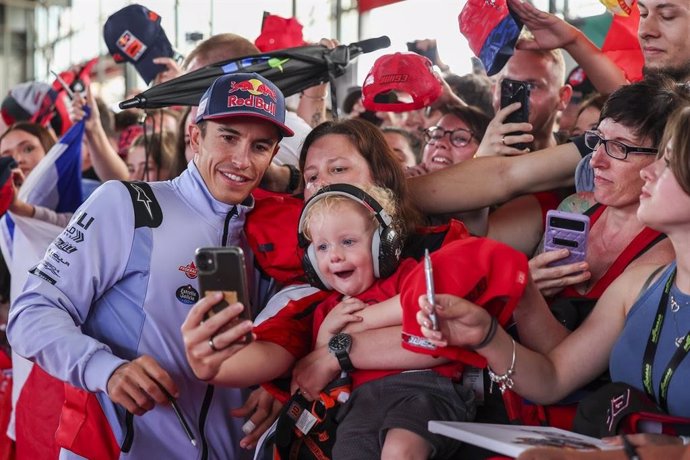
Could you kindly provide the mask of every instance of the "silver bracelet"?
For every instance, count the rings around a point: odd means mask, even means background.
[[[683,445],[690,445],[690,436],[678,436],[682,442]]]
[[[490,391],[494,390],[493,389],[493,384],[497,382],[498,387],[502,394],[508,389],[512,389],[514,385],[514,380],[513,382],[512,376],[515,372],[516,352],[516,343],[514,339],[512,339],[512,358],[510,366],[504,374],[500,375],[494,373],[490,366],[487,365],[488,374],[491,381]]]

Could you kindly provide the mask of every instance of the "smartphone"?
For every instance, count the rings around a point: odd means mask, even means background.
[[[517,110],[506,117],[504,123],[523,123],[529,121],[529,117],[530,95],[531,87],[529,83],[522,81],[509,79],[505,78],[501,83],[501,109],[513,103],[517,102],[521,102],[521,107]],[[511,144],[511,146],[520,150],[526,149],[529,145],[525,143]],[[523,132],[511,132],[506,135],[518,135],[523,134]]]
[[[423,50],[418,47],[416,41],[411,42],[407,42],[407,47],[408,51],[427,57],[432,63],[432,64],[436,64],[435,59],[436,61],[437,51],[436,45],[430,46],[427,50]]]
[[[199,285],[201,296],[205,296],[208,291],[222,291],[224,297],[222,301],[217,304],[206,315],[210,317],[219,312],[230,304],[238,302],[242,303],[245,308],[237,319],[237,323],[251,318],[251,306],[249,300],[247,277],[244,254],[241,248],[232,246],[226,247],[205,247],[196,249],[195,261],[198,272]],[[247,334],[247,340],[251,340],[251,334]]]
[[[429,315],[433,330],[438,330],[438,319],[435,310],[435,290],[433,276],[433,269],[430,256],[428,249],[425,249],[424,262],[424,266],[427,298],[432,307],[432,311]]]
[[[569,256],[549,264],[549,266],[559,266],[584,261],[586,256],[587,242],[590,223],[589,216],[575,213],[552,210],[547,212],[544,246],[544,251],[559,250],[565,248],[570,251]]]

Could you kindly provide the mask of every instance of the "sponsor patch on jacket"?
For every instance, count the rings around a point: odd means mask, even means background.
[[[176,291],[176,298],[181,302],[185,304],[189,304],[190,305],[196,303],[199,299],[199,294],[197,290],[193,286],[189,285],[179,287]]]
[[[198,271],[196,266],[194,262],[193,261],[186,265],[179,265],[178,270],[183,272],[190,279],[196,279],[197,277]]]

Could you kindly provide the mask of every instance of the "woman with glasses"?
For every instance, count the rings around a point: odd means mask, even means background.
[[[472,158],[476,152],[480,142],[483,137],[490,119],[481,112],[473,107],[448,106],[443,110],[444,114],[435,125],[424,130],[424,145],[422,162],[429,173]]]
[[[555,348],[537,353],[517,345],[500,327],[478,352],[485,356],[497,380],[502,380],[502,388],[511,388],[521,396],[544,403],[558,400],[608,369],[613,381],[624,383],[645,394],[667,413],[675,416],[690,417],[690,393],[686,390],[690,375],[690,331],[690,249],[688,245],[690,229],[690,104],[685,97],[681,108],[672,115],[662,141],[658,143],[636,139],[617,122],[602,120],[597,137],[590,135],[587,142],[597,146],[597,152],[621,162],[629,160],[646,165],[638,169],[639,193],[635,207],[639,222],[667,235],[675,250],[675,260],[664,263],[639,265],[623,274],[606,289],[590,316],[577,332],[566,337]],[[436,310],[440,320],[440,331],[429,330],[428,304],[423,298],[420,302],[423,312],[416,316],[425,336],[438,345],[473,346],[490,330],[491,320],[484,309],[462,299],[437,293],[435,302],[443,306]],[[635,445],[662,444],[690,444],[690,438],[653,434],[636,434],[627,438]],[[523,302],[549,322],[551,329],[563,329],[550,315],[546,306],[534,288],[529,288]],[[608,181],[612,176],[595,165],[596,178]],[[605,420],[608,399],[603,400],[600,419]],[[657,155],[647,150],[639,151],[638,142],[648,150],[659,144]],[[681,449],[668,458],[681,458]],[[613,438],[611,444],[621,444],[621,438]],[[635,151],[645,155],[632,158]],[[674,98],[669,90],[665,95]]]
[[[447,170],[429,176],[437,176],[434,185],[435,195],[422,188],[412,187],[416,197],[446,205],[442,209],[470,209],[477,205],[487,205],[487,199],[506,200],[505,193],[526,193],[573,184],[573,172],[580,158],[593,150],[591,163],[595,176],[595,187],[589,209],[590,223],[586,261],[553,267],[549,264],[568,256],[568,250],[542,252],[530,260],[530,272],[535,285],[549,301],[551,312],[547,317],[542,310],[522,304],[514,314],[521,343],[529,348],[546,353],[556,346],[569,333],[563,328],[554,328],[551,321],[554,316],[571,329],[578,327],[610,284],[618,278],[642,265],[669,263],[673,257],[673,248],[663,234],[644,225],[637,216],[643,182],[639,172],[653,162],[669,115],[680,106],[690,102],[690,93],[687,88],[668,79],[648,79],[621,88],[611,95],[603,108],[597,129],[585,139],[551,149],[510,158],[483,158],[466,162],[453,171]],[[500,240],[512,245],[527,235],[543,235],[544,223],[541,216],[531,219],[531,226],[510,227],[509,223],[500,230]],[[497,412],[478,412],[478,419],[492,422],[507,421],[500,405]],[[468,187],[459,187],[453,192],[458,208],[447,207],[451,198],[450,183],[467,183]],[[523,418],[524,423],[556,423],[554,417],[548,416],[549,421]],[[498,233],[492,224],[489,235]],[[540,183],[544,188],[535,188]]]
[[[414,176],[440,170],[473,158],[484,135],[490,119],[484,113],[472,106],[464,106],[448,105],[442,108],[443,115],[434,126],[427,128],[424,132],[424,147],[422,153],[422,162],[414,168],[408,168],[407,172],[408,176]],[[436,215],[430,216],[433,224],[446,223],[451,217],[462,221],[471,233],[482,236],[486,234],[487,226],[488,208],[483,207],[467,212]]]

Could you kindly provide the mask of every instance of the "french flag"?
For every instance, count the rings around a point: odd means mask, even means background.
[[[64,388],[63,383],[49,376],[31,362],[13,353],[12,359],[13,371],[13,387],[12,392],[13,412],[7,432],[10,437],[17,440],[17,458],[36,458],[57,455],[54,433],[64,398]],[[28,203],[49,208],[61,212],[75,212],[83,200],[81,166],[82,141],[84,134],[84,120],[74,124],[60,139],[34,169],[21,186],[18,196]],[[62,232],[63,228],[37,219],[13,215],[8,212],[0,220],[0,246],[11,274],[11,303],[20,292],[27,278],[29,269],[38,263],[53,240]],[[37,421],[32,413],[51,415],[44,420]]]

